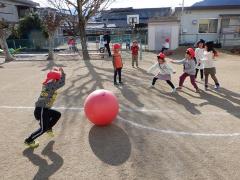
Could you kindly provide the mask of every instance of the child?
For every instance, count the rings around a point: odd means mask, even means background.
[[[195,53],[193,49],[192,48],[188,48],[185,55],[185,59],[177,61],[171,61],[172,63],[179,64],[183,64],[184,66],[184,73],[180,76],[179,87],[176,89],[182,89],[183,84],[186,78],[186,77],[190,76],[191,82],[191,83],[194,87],[195,88],[197,93],[199,93],[200,92],[197,85],[195,81],[195,75],[196,71],[195,66],[196,66],[195,59]]]
[[[175,87],[171,81],[171,74],[174,74],[175,72],[172,67],[168,65],[165,59],[165,55],[162,53],[160,53],[157,57],[158,62],[151,67],[149,68],[148,72],[153,72],[157,71],[158,73],[153,79],[151,88],[152,86],[153,88],[157,80],[158,79],[166,81],[172,89],[172,92],[176,92],[176,88]]]
[[[54,136],[52,129],[53,127],[61,117],[61,113],[55,110],[51,109],[52,106],[56,98],[57,94],[57,89],[58,89],[64,86],[65,82],[65,74],[62,68],[58,69],[54,68],[47,74],[47,78],[46,79],[43,83],[42,90],[40,96],[35,104],[34,116],[39,122],[40,128],[31,134],[24,142],[28,147],[35,148],[39,146],[39,143],[34,140],[43,134],[43,133],[47,132],[48,135],[52,137]]]
[[[196,63],[197,63],[196,68],[196,72],[195,77],[196,79],[199,71],[200,69],[200,74],[202,82],[204,79],[203,71],[204,73],[203,67],[203,63],[200,62],[203,57],[204,51],[205,41],[201,39],[197,42],[197,47],[195,51]]]
[[[170,39],[168,38],[166,38],[164,43],[162,44],[162,48],[161,52],[163,53],[164,51],[169,49],[170,47],[170,43],[169,45]]]
[[[117,80],[117,73],[119,77],[119,84],[121,85],[123,84],[121,80],[121,73],[123,65],[121,56],[120,51],[121,45],[119,44],[115,44],[113,47],[114,51],[113,58],[114,76],[114,85],[118,85],[116,78]]]
[[[217,53],[216,51],[213,47],[213,42],[207,42],[205,45],[205,49],[202,60],[201,61],[204,65],[205,84],[205,90],[208,90],[208,78],[210,74],[212,76],[210,77],[214,80],[215,84],[215,89],[219,89],[220,85],[216,76],[216,68],[214,64],[214,59],[216,55],[217,57]]]
[[[133,41],[133,45],[131,46],[132,56],[132,67],[134,67],[134,62],[136,62],[137,69],[138,67],[138,54],[139,48],[138,43],[135,39],[135,41]]]

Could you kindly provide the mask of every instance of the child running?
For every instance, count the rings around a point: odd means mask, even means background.
[[[176,88],[175,87],[171,81],[171,74],[174,74],[175,72],[172,67],[168,65],[165,59],[165,55],[162,53],[160,53],[157,57],[158,62],[153,65],[153,66],[149,68],[148,72],[153,73],[157,72],[157,75],[153,78],[152,85],[151,87],[153,88],[155,84],[158,79],[166,81],[171,88],[173,93],[176,92]]]
[[[132,56],[132,67],[134,67],[135,62],[136,64],[137,69],[138,67],[138,54],[139,48],[138,43],[135,39],[135,41],[133,41],[133,45],[131,46]]]
[[[219,89],[220,85],[216,76],[216,68],[214,63],[214,59],[217,54],[216,50],[213,47],[213,42],[207,42],[205,45],[205,49],[203,57],[201,61],[203,63],[204,67],[205,83],[205,90],[208,90],[208,80],[209,74],[214,81],[215,83],[215,89]]]
[[[201,63],[201,59],[203,58],[204,51],[205,41],[202,39],[200,39],[197,43],[197,48],[195,50],[195,56],[197,65],[196,66],[196,72],[195,77],[196,79],[199,71],[200,71],[201,80],[203,81],[204,79],[204,74],[203,63]]]
[[[40,96],[35,104],[34,116],[39,122],[40,128],[34,132],[26,139],[25,140],[24,144],[31,148],[35,148],[39,146],[39,143],[34,140],[46,132],[51,137],[55,136],[54,135],[52,128],[57,122],[60,118],[61,117],[61,113],[55,110],[51,109],[52,106],[56,98],[57,94],[57,90],[65,85],[65,74],[62,68],[58,69],[59,68],[53,68],[47,75],[46,79],[43,83],[42,90]]]
[[[195,53],[193,49],[192,48],[188,48],[185,55],[185,58],[182,60],[175,61],[173,60],[170,62],[177,64],[183,64],[184,68],[184,73],[180,76],[179,87],[176,89],[182,89],[183,84],[186,78],[186,77],[190,76],[191,82],[191,83],[194,87],[197,93],[199,93],[200,92],[198,87],[195,81],[196,66],[195,59]]]
[[[121,56],[120,52],[121,46],[120,44],[115,44],[113,47],[114,51],[113,58],[114,76],[114,85],[118,85],[117,80],[117,74],[119,78],[119,84],[122,85],[123,85],[121,78],[121,73],[123,65]]]

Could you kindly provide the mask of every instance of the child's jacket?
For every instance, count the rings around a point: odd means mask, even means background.
[[[173,74],[175,71],[171,66],[166,63],[160,64],[158,62],[156,63],[148,69],[148,71],[149,73],[160,74],[164,75],[169,74]]]
[[[113,64],[114,68],[122,68],[123,66],[122,59],[120,54],[113,54]]]
[[[40,96],[35,104],[36,107],[51,108],[53,104],[56,99],[57,94],[57,90],[65,85],[65,73],[62,73],[61,79],[55,82],[50,82],[45,85],[42,86],[42,90]]]
[[[175,61],[172,63],[179,64],[183,64],[184,68],[184,72],[190,75],[195,75],[196,71],[196,64],[194,59],[188,60],[189,59],[185,59],[181,60]]]

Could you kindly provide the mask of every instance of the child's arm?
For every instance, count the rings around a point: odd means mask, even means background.
[[[147,71],[149,73],[154,73],[157,69],[159,65],[157,64],[159,63],[156,63],[150,67]]]
[[[171,60],[170,62],[174,64],[184,64],[185,59],[181,59],[183,60]]]

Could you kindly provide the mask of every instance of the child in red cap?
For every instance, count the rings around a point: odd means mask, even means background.
[[[133,42],[133,45],[131,46],[132,56],[132,67],[134,67],[134,63],[136,62],[137,69],[138,67],[138,54],[139,48],[138,43],[135,39]]]
[[[182,89],[183,84],[186,78],[186,77],[190,76],[191,82],[191,83],[194,87],[197,93],[199,93],[199,89],[195,81],[196,67],[195,57],[195,53],[193,49],[192,48],[188,48],[186,52],[185,57],[183,60],[173,61],[170,62],[177,64],[183,64],[184,68],[184,73],[180,76],[179,87],[176,89]]]
[[[113,59],[114,75],[114,85],[118,85],[117,80],[117,74],[119,77],[119,84],[121,85],[123,84],[121,80],[121,73],[123,65],[121,56],[120,52],[121,46],[120,44],[114,44],[113,48],[114,50]]]
[[[168,65],[165,59],[165,55],[162,53],[160,53],[157,57],[158,62],[153,65],[153,66],[149,68],[148,72],[157,73],[153,79],[151,88],[152,86],[153,88],[155,84],[158,79],[166,81],[171,88],[172,88],[172,92],[176,92],[176,88],[175,87],[171,81],[171,74],[174,74],[175,72],[175,71],[172,67]]]
[[[62,68],[53,68],[47,75],[46,79],[43,83],[42,90],[40,96],[35,104],[34,116],[39,122],[40,128],[31,134],[24,142],[28,147],[35,148],[39,146],[39,143],[34,140],[43,134],[43,133],[47,132],[47,134],[51,137],[55,136],[54,135],[52,129],[53,127],[61,117],[61,113],[55,110],[51,109],[52,106],[56,98],[57,94],[57,90],[65,85],[65,74]]]

